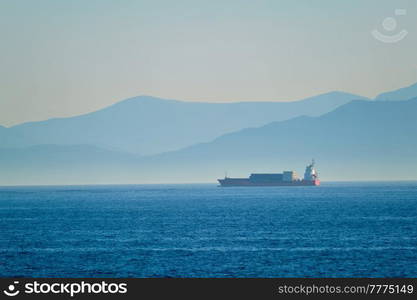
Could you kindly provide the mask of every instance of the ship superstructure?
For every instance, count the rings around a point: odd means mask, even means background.
[[[219,184],[224,187],[233,186],[316,186],[320,185],[320,181],[318,178],[318,174],[315,168],[315,163],[313,159],[310,164],[306,166],[303,179],[298,178],[297,174],[293,171],[283,171],[283,173],[254,173],[249,176],[249,178],[230,178],[226,175],[224,179],[218,179]]]

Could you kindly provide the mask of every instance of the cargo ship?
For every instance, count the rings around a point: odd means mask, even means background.
[[[218,179],[218,181],[222,187],[245,186],[311,186],[316,186],[320,185],[320,181],[318,177],[318,174],[314,166],[315,164],[314,160],[312,160],[311,164],[307,165],[305,170],[303,179],[298,178],[296,173],[293,171],[285,171],[282,173],[255,173],[251,174],[249,178],[230,178],[226,175],[224,179]]]

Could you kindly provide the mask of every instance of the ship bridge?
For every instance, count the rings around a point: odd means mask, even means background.
[[[304,180],[309,181],[317,180],[318,176],[317,172],[314,167],[315,163],[314,158],[311,163],[306,167],[304,175]]]

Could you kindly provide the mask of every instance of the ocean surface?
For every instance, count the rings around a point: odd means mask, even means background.
[[[370,183],[325,183],[319,187],[220,188],[213,184],[197,185],[53,186],[49,187],[0,187],[0,276],[27,277],[417,277],[417,182],[374,182]]]

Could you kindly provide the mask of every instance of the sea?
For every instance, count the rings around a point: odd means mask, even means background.
[[[326,182],[318,187],[219,187],[214,184],[64,186],[0,187],[0,277],[246,277],[417,277],[417,182]]]

